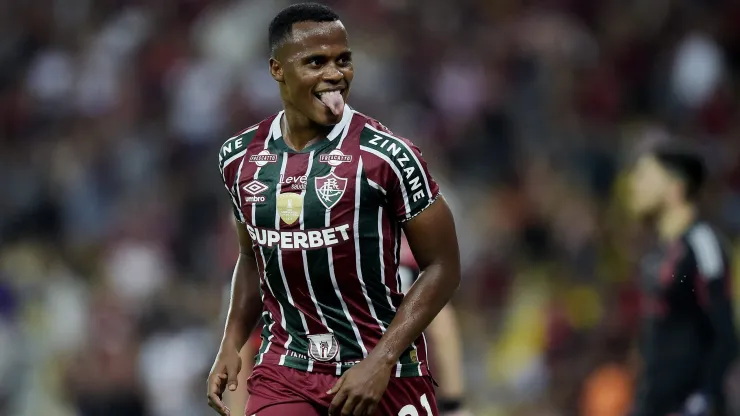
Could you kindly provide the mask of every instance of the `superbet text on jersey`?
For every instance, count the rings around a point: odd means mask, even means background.
[[[326,138],[300,151],[294,151],[285,144],[281,130],[282,112],[226,141],[220,151],[219,160],[223,179],[230,196],[236,218],[245,225],[252,240],[260,274],[263,299],[263,330],[257,363],[277,364],[305,371],[340,374],[365,357],[375,346],[391,322],[403,298],[398,275],[399,252],[402,223],[416,216],[436,200],[440,190],[429,174],[419,150],[407,140],[395,136],[379,123],[345,106],[343,117]],[[426,344],[422,335],[401,356],[393,374],[397,377],[427,375]]]

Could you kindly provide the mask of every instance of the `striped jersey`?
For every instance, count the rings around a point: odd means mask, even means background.
[[[252,239],[260,276],[263,305],[261,345],[256,360],[256,364],[277,364],[308,372],[321,372],[339,375],[368,355],[389,326],[403,298],[398,271],[402,224],[420,213],[437,199],[440,191],[428,171],[419,149],[410,142],[393,134],[380,123],[346,106],[342,119],[325,138],[297,152],[286,145],[281,130],[283,111],[229,139],[221,147],[219,161],[222,177],[232,202],[234,214],[246,227]],[[426,343],[422,334],[401,356],[393,372],[397,378],[428,375]]]

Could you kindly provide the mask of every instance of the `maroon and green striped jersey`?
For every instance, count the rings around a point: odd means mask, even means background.
[[[340,374],[368,355],[391,323],[403,298],[398,271],[402,224],[420,213],[437,199],[439,190],[429,173],[419,150],[410,142],[393,134],[380,123],[346,106],[342,119],[327,136],[301,151],[291,150],[282,139],[281,112],[227,140],[220,149],[220,169],[238,221],[244,223],[252,239],[260,274],[263,305],[262,343],[256,358],[257,364],[278,364],[305,371]],[[394,372],[396,377],[428,375],[426,343],[422,334],[401,356]]]

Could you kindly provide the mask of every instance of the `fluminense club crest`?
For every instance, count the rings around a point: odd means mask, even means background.
[[[333,172],[325,176],[315,178],[315,188],[318,198],[327,209],[331,209],[342,197],[346,188],[347,183],[347,179],[338,177]]]

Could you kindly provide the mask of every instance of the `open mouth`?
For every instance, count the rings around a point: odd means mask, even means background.
[[[333,95],[339,95],[341,98],[341,95],[343,91],[342,89],[336,89],[338,90],[334,90],[315,92],[314,95],[318,100],[323,102],[324,98],[328,98],[332,96]]]
[[[344,98],[342,95],[343,89],[337,89],[335,90],[315,92],[314,96],[326,107],[335,115],[341,114],[344,107]]]

